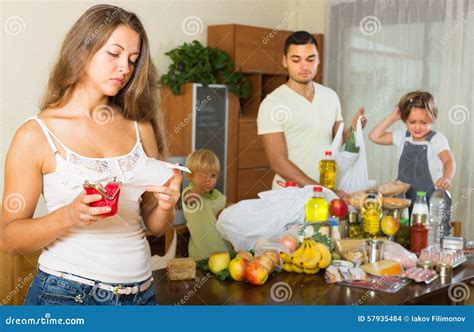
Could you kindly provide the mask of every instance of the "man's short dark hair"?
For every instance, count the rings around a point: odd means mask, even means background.
[[[286,39],[284,47],[284,55],[287,55],[290,45],[300,45],[313,44],[315,45],[317,50],[318,50],[318,45],[316,40],[313,35],[312,35],[306,31],[297,31],[295,32],[294,32]]]

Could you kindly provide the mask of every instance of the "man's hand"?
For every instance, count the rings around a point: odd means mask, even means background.
[[[341,190],[335,190],[336,195],[340,197],[342,199],[347,201],[350,197],[351,199],[351,195]]]
[[[357,124],[357,121],[360,116],[362,116],[361,122],[362,126],[363,130],[364,129],[367,123],[367,119],[364,114],[365,114],[365,109],[364,107],[360,107],[356,113],[355,113],[351,122],[352,128],[355,129]]]

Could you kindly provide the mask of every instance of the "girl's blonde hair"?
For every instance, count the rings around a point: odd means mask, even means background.
[[[220,173],[220,163],[218,158],[215,153],[208,149],[198,149],[193,152],[187,157],[186,161],[186,165],[191,171],[193,173],[201,171],[205,172]]]
[[[433,96],[429,92],[417,91],[413,91],[402,96],[397,106],[400,110],[402,122],[406,122],[413,107],[425,109],[433,122],[437,119],[438,111]]]
[[[50,74],[46,90],[39,105],[41,110],[58,107],[65,104],[69,99],[78,83],[84,75],[87,65],[93,56],[106,42],[117,27],[121,25],[127,26],[139,34],[141,42],[140,53],[131,78],[126,85],[119,91],[117,95],[110,98],[109,103],[126,118],[136,121],[150,121],[153,125],[160,158],[167,159],[167,151],[161,113],[159,107],[158,74],[156,68],[152,62],[150,54],[148,38],[141,21],[135,14],[117,6],[102,4],[91,7],[79,18],[66,35],[60,50],[59,57]]]

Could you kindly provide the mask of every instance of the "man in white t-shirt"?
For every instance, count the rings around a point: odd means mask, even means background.
[[[288,69],[289,80],[266,97],[260,105],[257,122],[258,126],[258,132],[264,143],[266,154],[272,168],[276,174],[272,184],[273,189],[281,188],[276,181],[295,181],[300,186],[319,183],[319,161],[324,158],[325,151],[329,149],[338,127],[343,121],[340,102],[336,93],[332,89],[313,82],[319,63],[319,57],[316,39],[306,31],[298,31],[291,34],[286,41],[283,58],[283,66]],[[351,122],[354,129],[359,116],[364,114],[364,108],[359,108]],[[350,127],[344,131],[344,140],[348,139]],[[367,119],[363,117],[362,123],[364,127]]]

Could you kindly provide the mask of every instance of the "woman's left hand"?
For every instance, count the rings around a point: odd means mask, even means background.
[[[155,197],[158,201],[159,208],[163,210],[168,211],[174,208],[180,197],[180,192],[182,180],[182,176],[180,171],[176,169],[173,169],[174,175],[165,185],[161,186],[148,186],[145,191],[153,192]]]
[[[435,185],[443,189],[448,190],[451,188],[451,180],[447,177],[442,177],[436,181]]]

